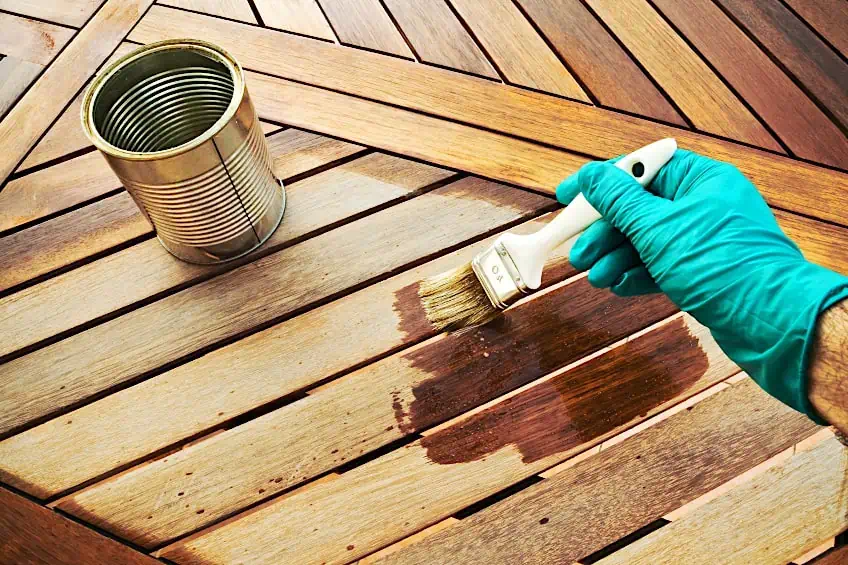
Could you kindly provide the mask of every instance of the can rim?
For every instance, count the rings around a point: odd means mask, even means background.
[[[216,136],[234,116],[244,97],[245,85],[244,72],[237,60],[224,49],[214,44],[201,40],[186,38],[159,41],[144,45],[116,60],[99,73],[85,91],[81,108],[81,119],[84,133],[97,149],[109,155],[123,159],[139,161],[160,159],[176,156],[196,148]],[[138,152],[124,150],[106,141],[99,133],[94,123],[94,103],[107,81],[119,71],[134,61],[155,52],[172,49],[189,49],[201,52],[227,67],[233,79],[233,97],[225,111],[212,126],[195,138],[183,144],[168,149],[152,152]]]

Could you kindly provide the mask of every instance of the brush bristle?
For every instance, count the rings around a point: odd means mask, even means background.
[[[483,324],[497,317],[500,312],[489,299],[470,263],[444,273],[423,280],[419,288],[419,293],[425,313],[432,326],[441,331],[451,331]]]

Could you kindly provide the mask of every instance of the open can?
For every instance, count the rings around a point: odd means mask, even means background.
[[[246,87],[244,73],[238,62],[223,49],[207,42],[190,39],[177,39],[148,44],[122,57],[100,72],[84,94],[81,115],[85,134],[101,152],[154,229],[162,245],[175,256],[188,262],[207,264],[223,262],[248,253],[268,239],[280,223],[285,209],[285,189],[272,172],[267,145]]]

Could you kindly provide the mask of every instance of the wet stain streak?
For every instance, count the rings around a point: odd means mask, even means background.
[[[395,292],[395,297],[393,309],[397,314],[399,318],[398,328],[404,335],[407,339],[414,340],[434,333],[434,330],[428,321],[419,296],[419,291],[420,283],[415,283],[404,287]]]
[[[455,416],[558,369],[672,314],[677,310],[666,298],[657,295],[626,299],[617,297],[607,291],[592,288],[585,278],[510,310],[502,317],[485,326],[461,333],[453,334],[407,353],[403,359],[417,369],[433,376],[412,387],[413,399],[406,407],[398,395],[394,395],[393,403],[396,420],[404,432],[423,429]]]
[[[679,319],[556,377],[506,400],[455,425],[421,439],[431,461],[441,464],[453,464],[478,460],[508,445],[516,445],[525,463],[531,463],[577,446],[648,413],[651,409],[676,396],[696,383],[707,371],[709,362],[696,337],[690,333],[683,320]]]

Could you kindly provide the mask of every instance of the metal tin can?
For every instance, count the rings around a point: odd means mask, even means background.
[[[280,223],[285,207],[285,189],[273,174],[266,142],[246,87],[244,73],[238,62],[222,48],[199,40],[179,39],[149,44],[117,60],[98,74],[84,95],[81,114],[85,134],[101,152],[155,230],[162,245],[175,256],[188,262],[210,264],[230,260],[250,252],[268,239]]]

